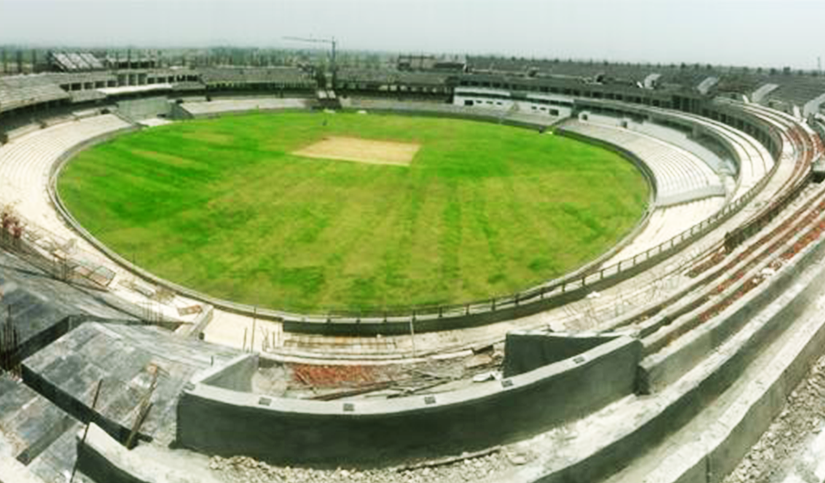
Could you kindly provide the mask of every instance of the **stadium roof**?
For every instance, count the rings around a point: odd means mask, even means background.
[[[90,53],[63,53],[59,52],[51,54],[50,61],[59,69],[66,72],[79,72],[93,70],[100,70],[105,67],[100,60]]]

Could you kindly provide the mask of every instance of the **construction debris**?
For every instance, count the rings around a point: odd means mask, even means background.
[[[394,398],[425,393],[430,394],[454,389],[469,382],[478,374],[494,374],[485,377],[485,381],[500,378],[498,371],[503,359],[499,353],[495,352],[493,346],[482,348],[474,354],[470,351],[466,357],[446,360],[430,360],[409,366],[342,364],[336,365],[290,364],[258,370],[253,384],[268,394],[283,397],[304,398],[318,400],[333,400],[351,398]]]
[[[476,453],[458,456],[449,461],[443,460],[435,460],[429,464],[423,462],[413,468],[349,469],[340,468],[327,470],[273,466],[245,457],[222,458],[214,456],[210,461],[209,468],[218,473],[221,478],[228,483],[336,483],[352,481],[363,483],[438,483],[477,482],[512,467],[510,460],[505,452],[496,447]]]
[[[483,450],[474,452],[465,452],[458,456],[445,457],[427,461],[410,464],[396,468],[396,471],[400,472],[409,471],[427,468],[432,468],[449,465],[455,463],[478,458],[499,452],[501,449],[500,445]]]

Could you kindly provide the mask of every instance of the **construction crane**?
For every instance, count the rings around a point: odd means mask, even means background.
[[[332,86],[335,87],[336,73],[336,56],[337,42],[335,38],[333,37],[329,39],[319,38],[309,38],[299,37],[287,36],[283,39],[311,43],[321,43],[330,45],[331,49],[330,67],[332,74]]]

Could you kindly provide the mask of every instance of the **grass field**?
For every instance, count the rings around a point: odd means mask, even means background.
[[[649,190],[634,166],[614,153],[557,136],[486,123],[435,118],[355,114],[283,113],[255,114],[173,124],[121,137],[82,153],[69,164],[59,179],[59,192],[72,213],[97,239],[158,276],[221,298],[273,308],[319,312],[327,308],[355,308],[465,302],[507,294],[568,272],[605,252],[631,230],[644,212]],[[326,135],[420,144],[409,167],[302,157],[289,153],[324,139]]]

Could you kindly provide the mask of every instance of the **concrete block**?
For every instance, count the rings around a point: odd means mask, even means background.
[[[506,336],[505,342],[503,371],[505,378],[528,372],[559,361],[577,356],[602,344],[616,339],[620,335],[590,334],[583,333],[579,334],[557,333],[542,331],[525,332],[521,331],[511,331]]]

